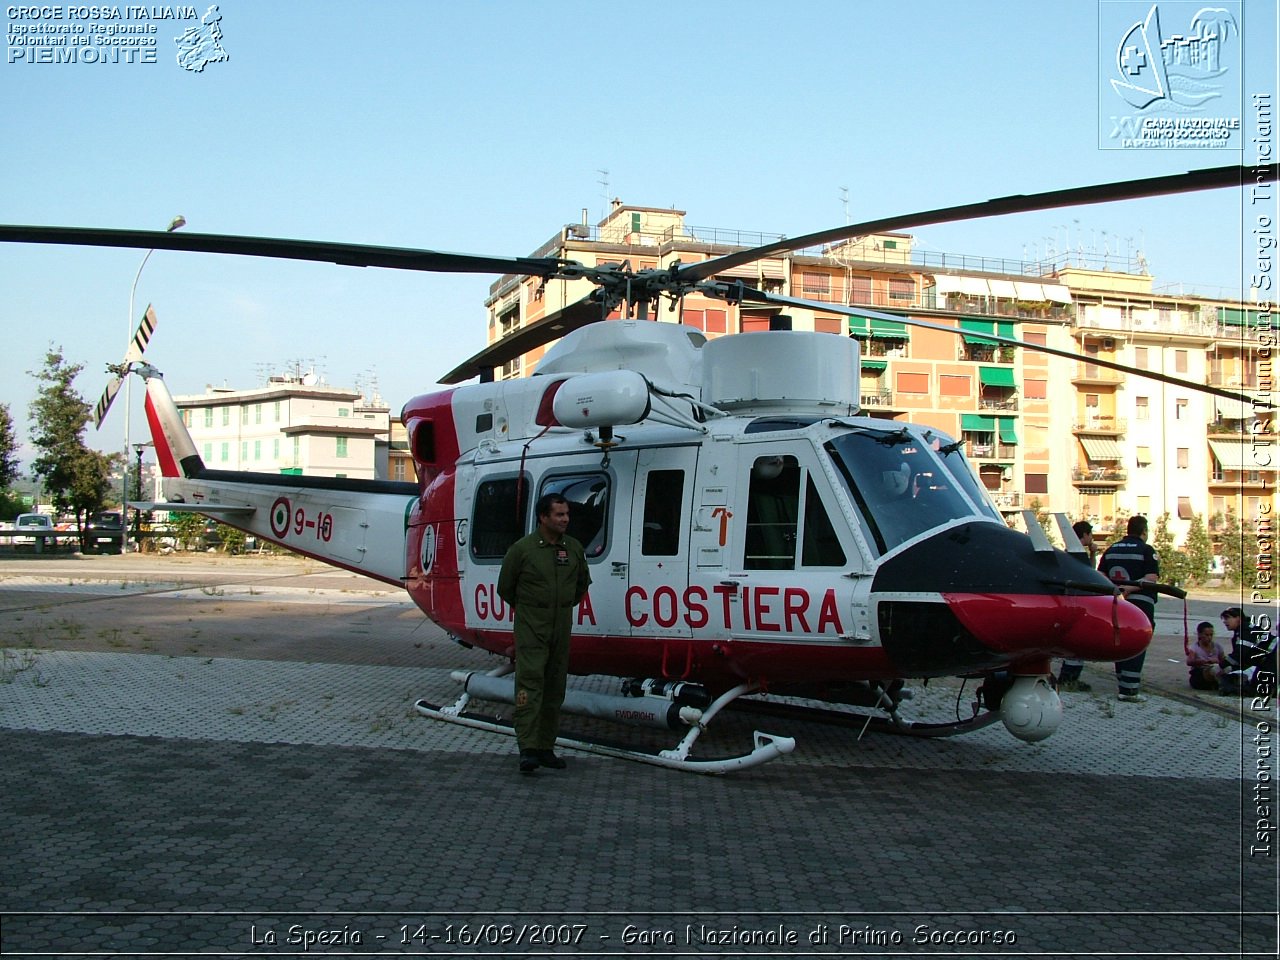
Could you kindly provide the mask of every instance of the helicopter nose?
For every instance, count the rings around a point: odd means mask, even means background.
[[[927,669],[945,662],[958,669],[982,669],[999,661],[1042,659],[1056,656],[1103,661],[1122,661],[1146,649],[1153,633],[1144,613],[1135,605],[1112,594],[1112,583],[1086,563],[1060,550],[1036,551],[1029,537],[992,522],[970,522],[911,545],[884,561],[874,580],[872,590],[887,598],[878,605],[881,638],[890,657],[905,668]],[[932,592],[944,603],[911,602]]]
[[[1004,655],[1018,657],[1033,654],[1099,661],[1121,661],[1145,650],[1152,637],[1152,628],[1144,613],[1134,604],[1115,596],[1068,596],[944,593],[943,597],[959,621],[984,647]]]

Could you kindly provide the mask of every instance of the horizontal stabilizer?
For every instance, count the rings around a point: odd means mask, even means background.
[[[209,515],[246,516],[255,513],[256,507],[247,505],[202,504],[183,502],[132,502],[128,505],[133,509],[143,511],[153,511],[188,512]]]

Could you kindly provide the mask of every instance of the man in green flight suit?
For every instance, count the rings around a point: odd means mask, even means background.
[[[568,534],[569,504],[560,494],[544,494],[535,505],[539,528],[511,545],[504,558],[497,585],[498,595],[514,609],[516,701],[514,724],[520,751],[519,772],[531,774],[540,766],[563,770],[567,763],[553,752],[565,692],[573,608],[586,594],[591,581],[582,545]]]

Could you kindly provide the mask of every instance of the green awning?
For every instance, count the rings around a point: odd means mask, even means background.
[[[960,329],[965,342],[990,345],[996,342],[986,338],[981,334],[994,335],[1012,339],[1016,337],[1014,322],[989,320],[961,319],[960,324]]]
[[[1244,310],[1235,308],[1219,307],[1219,321],[1228,325],[1255,327],[1259,322],[1259,311],[1255,309]]]
[[[878,373],[883,372],[886,368],[887,362],[882,360],[866,359],[860,359],[860,366],[862,371]]]
[[[1015,388],[1014,370],[1009,367],[995,367],[979,366],[980,383],[985,386]]]
[[[848,317],[850,335],[857,337],[877,337],[889,339],[908,339],[906,323],[861,317]]]
[[[1001,442],[1007,444],[1017,444],[1018,440],[1016,430],[1016,421],[1011,418],[1001,418],[998,420],[999,428],[999,437]]]
[[[907,325],[901,322],[872,319],[870,329],[871,336],[890,339],[907,339]]]
[[[969,414],[961,414],[961,431],[978,432],[995,432],[997,423],[996,418],[992,416]]]
[[[977,336],[981,334],[995,334],[995,321],[960,319],[960,328],[965,343],[984,345],[995,345],[996,341]]]

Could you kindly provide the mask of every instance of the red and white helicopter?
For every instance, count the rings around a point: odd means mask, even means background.
[[[466,712],[469,698],[511,701],[512,613],[495,592],[498,568],[508,545],[533,526],[532,505],[542,493],[558,492],[571,502],[571,532],[586,548],[594,585],[576,613],[570,670],[623,680],[615,696],[570,691],[565,710],[686,729],[679,745],[653,755],[574,739],[561,744],[698,772],[718,773],[762,763],[792,750],[794,741],[757,732],[751,751],[728,759],[696,759],[692,747],[713,716],[739,696],[763,692],[866,708],[887,728],[919,735],[951,735],[1001,720],[1015,737],[1034,742],[1054,733],[1062,704],[1049,682],[1052,657],[1118,662],[1142,651],[1152,638],[1146,616],[1089,564],[1064,518],[1058,518],[1066,551],[1053,548],[1035,521],[1024,534],[1006,526],[953,438],[928,427],[859,416],[859,354],[857,340],[782,330],[707,339],[695,328],[646,320],[655,299],[697,291],[730,300],[814,307],[833,313],[843,308],[766,293],[715,278],[734,266],[801,247],[927,224],[1053,207],[1235,186],[1258,179],[1254,168],[1228,168],[1016,197],[842,227],[701,262],[633,272],[622,265],[589,266],[548,258],[501,258],[343,244],[212,235],[0,225],[0,240],[220,252],[427,271],[488,272],[592,280],[592,295],[505,338],[451,372],[440,382],[483,381],[417,396],[402,409],[418,479],[407,483],[220,471],[203,464],[160,374],[133,347],[117,371],[139,373],[147,382],[146,410],[164,480],[165,508],[200,512],[289,549],[406,589],[427,616],[460,642],[506,659],[493,673],[461,676],[466,690],[452,707],[417,704],[430,717],[496,729],[495,721]],[[970,717],[939,724],[912,723],[901,716],[905,679],[954,676],[981,681]],[[493,368],[555,339],[531,378],[493,382]],[[1101,365],[1248,402],[1244,396],[1095,359]],[[954,328],[858,308],[842,312],[956,332]],[[993,335],[992,341],[1075,358],[1053,349]],[[631,318],[596,323],[622,304]]]

